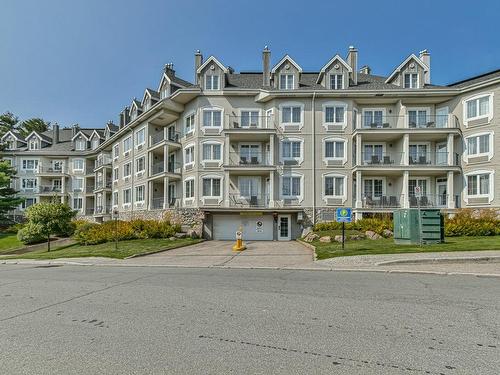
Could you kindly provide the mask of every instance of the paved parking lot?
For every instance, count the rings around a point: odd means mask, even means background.
[[[138,265],[164,265],[198,267],[203,267],[218,266],[254,268],[255,267],[273,267],[280,268],[287,267],[310,266],[313,262],[313,251],[294,241],[287,242],[267,241],[251,241],[245,242],[247,249],[241,252],[234,252],[232,248],[234,241],[217,241],[206,241],[195,245],[154,254],[147,256],[134,258],[123,261],[123,263]]]

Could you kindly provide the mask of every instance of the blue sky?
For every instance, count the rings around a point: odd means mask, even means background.
[[[86,127],[102,127],[110,119],[117,121],[118,112],[135,97],[141,98],[146,87],[157,88],[163,65],[172,61],[179,77],[192,81],[195,49],[200,49],[205,57],[212,54],[238,71],[261,70],[261,49],[269,44],[274,64],[287,52],[307,71],[317,70],[336,53],[345,56],[349,45],[355,45],[359,51],[359,66],[369,64],[374,74],[386,75],[409,54],[426,48],[431,52],[432,80],[434,84],[446,84],[488,71],[500,68],[500,42],[498,28],[499,1],[478,1],[474,2],[426,0],[410,2],[390,1],[294,1],[158,0],[140,1],[118,0],[2,0],[0,31],[0,113],[9,110],[22,118],[39,117],[65,126],[76,123]]]

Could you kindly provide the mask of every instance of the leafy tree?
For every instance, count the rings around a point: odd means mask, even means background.
[[[12,113],[8,111],[0,115],[0,137],[2,136],[10,130],[14,130],[18,124],[19,120],[17,116],[16,116]]]
[[[4,161],[0,161],[0,220],[5,220],[7,212],[16,208],[20,204],[25,200],[23,198],[19,198],[15,196],[17,192],[10,186],[12,179],[15,178],[16,171],[8,162]]]
[[[25,120],[20,123],[18,127],[18,129],[20,133],[23,137],[25,137],[31,133],[32,131],[36,131],[40,133],[49,130],[50,126],[50,122],[47,122],[40,118],[30,118],[32,119]]]
[[[19,234],[22,236],[22,232],[27,228],[36,228],[37,232],[41,233],[47,240],[47,248],[50,252],[50,236],[57,234],[67,234],[72,232],[72,220],[76,214],[67,204],[51,202],[43,202],[31,206],[26,210],[25,215],[28,221],[26,227],[21,230]]]

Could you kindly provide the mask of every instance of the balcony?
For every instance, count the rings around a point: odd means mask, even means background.
[[[91,208],[86,208],[85,213],[85,215],[93,215],[95,210],[93,207]]]
[[[165,208],[164,203],[165,201],[163,197],[159,197],[161,198],[153,198],[152,201],[151,209],[158,209],[171,208],[175,207],[177,202],[179,198],[175,197],[170,197],[169,202],[168,200],[167,205]]]
[[[105,206],[97,206],[95,209],[94,215],[106,215],[111,213],[111,206],[109,205]]]
[[[258,131],[262,129],[274,129],[273,116],[237,116],[229,115],[228,118],[228,129],[232,129],[254,131]]]
[[[95,162],[94,170],[95,169],[97,169],[103,166],[109,166],[112,164],[112,160],[111,157],[104,157],[102,158],[98,158]]]
[[[395,166],[393,165],[399,166],[404,165],[404,152],[375,152],[377,153],[369,152],[362,152],[362,156],[361,165],[366,166],[386,167]]]
[[[447,194],[424,194],[418,197],[413,194],[409,196],[409,208],[442,208],[447,207],[449,195]],[[454,208],[458,208],[459,197],[458,195],[454,197],[453,204]]]
[[[62,187],[60,186],[44,185],[40,185],[42,186],[38,186],[37,191],[40,194],[60,194],[62,191]]]
[[[152,147],[161,143],[165,141],[176,142],[174,143],[179,143],[180,136],[179,132],[170,131],[166,134],[163,132],[151,135],[150,137],[149,146]]]
[[[391,129],[434,129],[455,128],[459,127],[458,119],[453,114],[444,115],[440,115],[418,114],[396,115],[383,115],[379,116],[365,115],[360,116],[361,120],[360,129],[384,130]]]
[[[269,207],[269,195],[265,194],[247,195],[241,195],[241,193],[229,193],[229,203],[230,207],[253,208],[265,208]]]
[[[105,182],[103,181],[98,181],[95,186],[94,188],[94,192],[95,191],[103,189],[111,189],[112,185],[112,182],[110,181]]]
[[[398,196],[394,195],[373,197],[368,195],[364,195],[362,202],[362,208],[378,209],[393,208],[399,208],[403,206],[404,199],[403,195]]]
[[[268,166],[272,166],[270,159],[270,152],[252,152],[248,153],[230,152],[229,155],[228,166],[241,166],[245,167]]]
[[[424,152],[410,153],[408,157],[408,163],[406,163],[406,157],[404,152],[362,152],[361,162],[357,165],[372,167],[383,167],[387,168],[396,166],[425,167],[448,166],[459,166],[460,162],[460,158],[458,153],[454,153],[451,165],[448,161],[449,152]]]
[[[178,162],[169,162],[166,164],[167,168],[165,168],[165,163],[163,162],[152,163],[152,171],[151,175],[155,175],[163,173],[181,174],[181,164]]]
[[[61,165],[39,165],[37,169],[35,169],[35,173],[39,175],[51,175],[49,176],[68,174],[67,169],[65,166]]]

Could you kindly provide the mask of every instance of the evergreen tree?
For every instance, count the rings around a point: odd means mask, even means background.
[[[25,200],[25,199],[16,197],[16,192],[11,186],[11,182],[16,173],[15,169],[11,167],[9,163],[5,161],[0,161],[0,220],[6,220],[6,215],[9,211],[14,209],[20,204]]]

